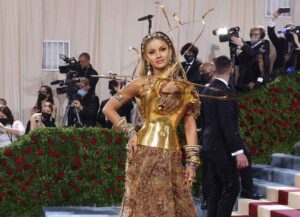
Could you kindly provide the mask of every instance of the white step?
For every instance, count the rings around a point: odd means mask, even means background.
[[[266,199],[269,201],[274,202],[278,202],[279,200],[279,191],[282,190],[297,190],[298,188],[287,186],[268,186],[267,188],[266,195]]]
[[[258,213],[257,217],[271,217],[271,211],[276,210],[294,210],[291,208],[286,206],[280,205],[263,205],[258,207]]]
[[[300,188],[300,173],[298,174],[296,174],[295,177],[295,187],[296,187]]]
[[[291,192],[290,194],[289,192],[288,199],[288,206],[292,208],[299,209],[300,211],[300,192]]]
[[[259,200],[255,200],[249,199],[239,198],[238,201],[238,213],[240,213],[242,215],[248,215],[249,213],[249,205],[250,203],[263,202],[268,202],[268,201],[263,199]]]

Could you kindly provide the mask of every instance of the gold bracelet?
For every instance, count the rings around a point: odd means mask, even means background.
[[[127,122],[125,117],[123,117],[115,123],[112,128],[114,130],[118,132],[124,133],[125,137],[130,138],[134,135],[136,134],[136,132],[134,126],[132,124],[128,123]]]
[[[200,160],[199,156],[200,146],[198,145],[185,145],[184,147],[187,158],[186,161],[186,167],[191,167],[195,169],[200,165]]]
[[[113,98],[117,100],[118,102],[123,103],[125,100],[122,94],[118,92],[117,93],[113,95]]]

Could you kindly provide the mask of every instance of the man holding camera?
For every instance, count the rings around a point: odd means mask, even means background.
[[[90,92],[95,93],[95,88],[97,83],[99,79],[100,78],[94,77],[91,76],[93,75],[98,75],[97,71],[94,69],[90,63],[90,56],[89,54],[84,52],[85,53],[81,53],[79,57],[79,63],[81,68],[80,69],[78,73],[77,77],[83,77],[88,79],[90,84],[91,88]]]
[[[251,41],[244,41],[240,38],[233,36],[231,38],[231,42],[239,47],[243,51],[238,55],[239,69],[239,75],[237,85],[239,90],[243,91],[252,90],[257,83],[267,82],[269,78],[270,64],[270,45],[269,41],[264,39],[265,35],[265,31],[262,27],[258,26],[259,27],[253,27],[250,31],[250,35]]]
[[[276,21],[279,16],[283,13],[288,13],[290,8],[279,8],[274,14],[272,20],[269,24],[268,29],[268,35],[276,50],[276,58],[273,66],[273,70],[272,77],[274,78],[278,75],[283,75],[287,73],[287,71],[294,71],[300,69],[300,62],[299,57],[300,59],[299,51],[300,53],[299,47],[300,49],[299,37],[296,33],[297,28],[295,25],[291,24],[286,25],[284,29],[279,32],[284,33],[284,37],[278,37],[275,32]]]
[[[78,99],[74,99],[72,103],[72,107],[75,109],[69,109],[68,124],[68,126],[75,126],[79,127],[82,126],[87,127],[91,127],[96,126],[96,120],[97,114],[99,107],[99,98],[92,91],[92,89],[88,79],[87,80],[86,78],[81,80],[80,84],[80,88],[77,93],[78,95]]]

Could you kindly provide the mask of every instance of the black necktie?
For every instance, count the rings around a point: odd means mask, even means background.
[[[186,73],[187,71],[192,64],[188,63],[186,63],[185,68]]]

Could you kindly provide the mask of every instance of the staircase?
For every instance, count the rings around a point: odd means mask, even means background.
[[[271,165],[265,165],[257,164],[252,165],[253,169],[254,183],[254,189],[256,193],[263,195],[264,199],[259,200],[243,199],[238,199],[238,211],[233,213],[231,217],[300,217],[300,149],[300,145],[295,145],[295,155],[285,154],[273,154],[272,156]]]

